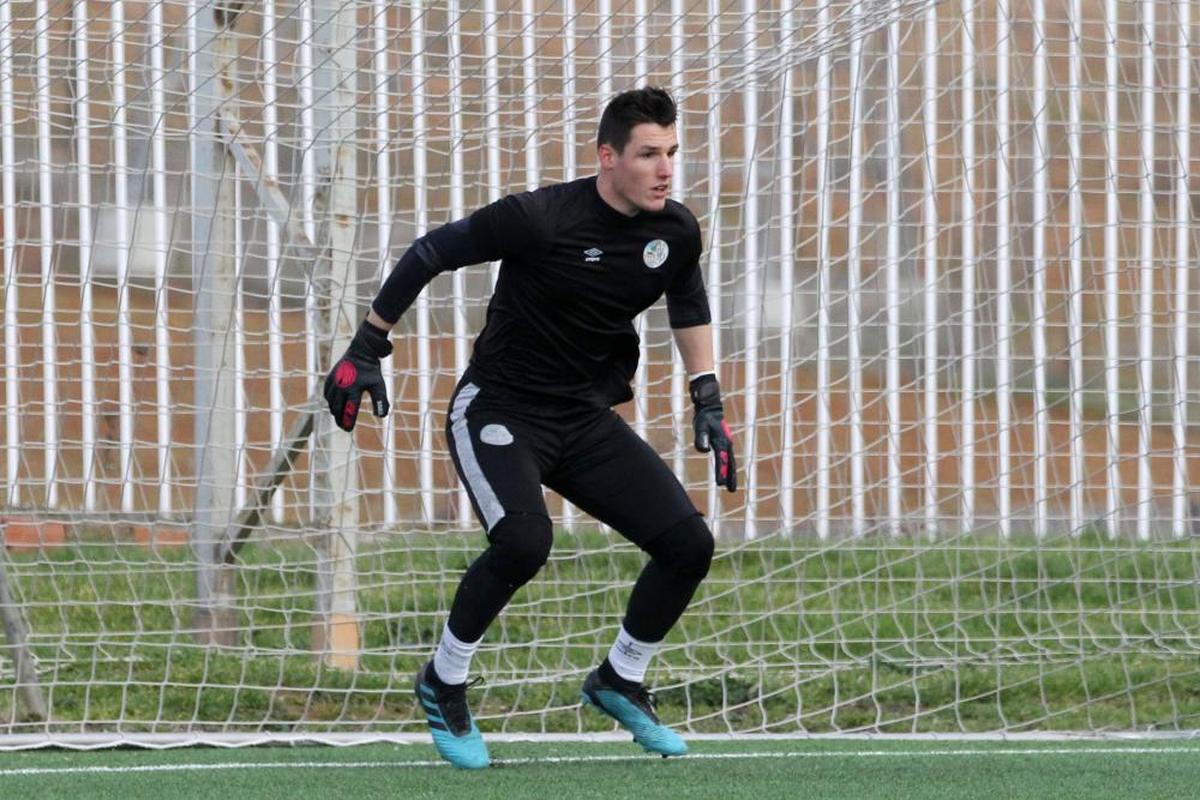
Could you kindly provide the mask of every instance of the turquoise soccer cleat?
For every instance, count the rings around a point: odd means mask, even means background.
[[[427,671],[433,668],[431,661],[417,671],[414,686],[414,692],[427,719],[435,746],[440,755],[453,766],[464,769],[482,769],[491,765],[487,748],[478,729],[475,725],[466,702],[466,686],[436,688],[427,678]]]
[[[635,690],[627,690],[611,686],[602,679],[598,670],[593,670],[585,679],[582,689],[582,702],[593,706],[616,721],[633,735],[634,741],[649,752],[660,754],[664,757],[685,755],[688,751],[687,745],[678,734],[660,722],[656,715],[654,695],[644,687],[640,686]]]

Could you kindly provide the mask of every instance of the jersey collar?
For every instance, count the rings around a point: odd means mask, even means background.
[[[651,217],[651,213],[640,211],[631,217],[623,214],[608,204],[599,193],[597,182],[597,176],[593,176],[587,180],[590,184],[590,190],[597,213],[602,220],[618,224],[629,225]]]

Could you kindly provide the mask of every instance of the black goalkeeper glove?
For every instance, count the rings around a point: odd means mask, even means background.
[[[726,487],[729,492],[736,492],[737,484],[736,463],[733,447],[733,438],[729,426],[725,421],[718,383],[715,375],[709,374],[695,378],[690,384],[690,395],[694,405],[694,415],[695,447],[699,452],[713,452],[716,485]]]
[[[369,393],[375,416],[384,418],[390,410],[380,364],[381,359],[391,354],[393,349],[386,332],[363,320],[343,356],[333,367],[325,379],[324,394],[336,424],[345,431],[352,431],[355,425],[363,392]]]

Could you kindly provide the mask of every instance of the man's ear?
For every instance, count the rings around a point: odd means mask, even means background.
[[[605,168],[612,168],[618,156],[614,148],[610,144],[605,143],[598,145],[598,156],[601,166]]]

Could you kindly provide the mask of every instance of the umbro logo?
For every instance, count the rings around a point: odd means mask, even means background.
[[[600,249],[593,247],[584,251],[584,262],[599,262],[600,256],[604,253]]]

